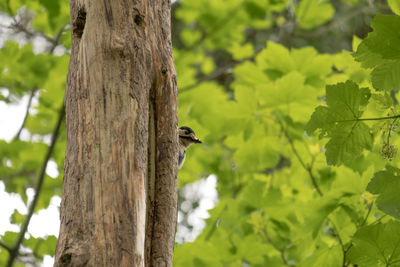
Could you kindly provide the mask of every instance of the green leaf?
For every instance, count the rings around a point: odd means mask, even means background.
[[[354,55],[355,60],[361,63],[361,65],[365,68],[372,68],[380,64],[385,62],[385,61],[380,54],[375,53],[375,52],[368,48],[367,44],[363,41],[359,45],[355,54]]]
[[[181,32],[181,36],[182,40],[185,44],[185,45],[189,47],[193,45],[198,41],[200,40],[201,36],[201,32],[195,30],[191,30],[187,29],[188,30],[184,30]]]
[[[6,245],[9,247],[13,247],[18,239],[19,233],[10,231],[6,231],[1,237],[1,241]]]
[[[315,48],[311,47],[306,47],[298,49],[291,49],[291,56],[295,64],[296,70],[303,74],[303,75],[307,77],[324,76],[330,73],[331,71],[333,61],[331,55],[318,54]]]
[[[350,163],[365,149],[372,149],[373,140],[373,136],[370,132],[370,128],[364,123],[360,122],[354,122],[351,124],[338,124],[337,129],[333,132],[331,140],[325,145],[326,151],[326,157],[328,165],[338,165],[342,163]]]
[[[384,90],[388,91],[393,90],[398,90],[400,87],[400,60],[389,60],[379,65],[372,71],[371,76],[371,80],[373,85],[376,90]]]
[[[368,37],[361,42],[354,56],[357,61],[361,62],[363,67],[368,68],[374,68],[371,74],[371,78],[372,84],[376,90],[384,90],[388,91],[393,90],[397,90],[400,86],[400,34],[398,30],[400,27],[400,17],[391,15],[377,15],[371,22],[371,27],[375,30],[367,36]]]
[[[254,50],[253,46],[249,43],[247,43],[243,45],[237,44],[239,43],[234,43],[231,47],[227,49],[232,55],[235,60],[242,60],[251,56],[254,54]]]
[[[47,255],[54,256],[55,252],[55,248],[57,243],[57,239],[55,236],[51,235],[52,236],[47,236],[43,241],[38,248],[37,253],[40,255]]]
[[[374,94],[372,95],[372,99],[376,102],[377,106],[378,109],[384,111],[388,109],[393,105],[393,101],[389,93],[385,92],[384,94]]]
[[[400,34],[399,30],[400,26],[400,17],[393,15],[377,15],[371,22],[371,26],[374,31],[369,34],[367,38],[363,40],[363,42],[371,52],[378,54],[383,58],[391,60],[396,59],[400,59]]]
[[[261,131],[259,127],[256,127],[255,132],[251,134],[247,140],[242,136],[232,136],[226,139],[226,143],[229,147],[233,148],[238,147],[235,150],[233,157],[237,166],[239,171],[244,172],[255,172],[264,170],[271,167],[275,166],[279,159],[279,154],[276,148],[278,141],[276,137],[269,137],[265,136],[265,133],[261,127]]]
[[[339,83],[335,85],[326,86],[326,100],[327,106],[320,106],[316,108],[311,118],[306,127],[307,134],[311,134],[318,129],[320,130],[320,137],[326,137],[330,138],[329,142],[325,145],[327,163],[331,165],[339,165],[345,163],[349,163],[359,155],[365,149],[372,149],[373,137],[368,126],[360,120],[363,113],[363,109],[367,104],[370,97],[370,92],[368,88],[360,88],[354,82],[348,81],[345,83]]]
[[[257,65],[262,69],[267,70],[271,69],[279,72],[282,74],[289,72],[295,69],[295,65],[293,60],[288,49],[282,45],[274,42],[268,41],[266,47],[266,48],[257,55],[256,60]]]
[[[368,191],[374,194],[378,194],[379,195],[376,201],[378,208],[384,212],[400,220],[400,169],[387,165],[385,170],[375,173],[373,178],[368,185],[367,188]]]
[[[301,0],[299,6],[295,10],[297,21],[302,28],[307,29],[311,29],[322,24],[323,24],[331,19],[334,13],[334,9],[329,1],[323,0],[322,1],[318,0]]]
[[[38,54],[34,53],[32,45],[26,45],[20,48],[18,44],[10,41],[8,41],[0,50],[0,86],[8,88],[11,94],[20,95],[26,91],[30,91],[34,89],[38,89],[42,87],[48,75],[49,71],[54,66],[54,57],[50,55]]]
[[[349,251],[348,256],[351,263],[356,264],[360,267],[376,267],[399,266],[400,258],[400,223],[396,221],[390,221],[384,224],[380,223],[364,227],[357,231],[353,239],[353,245]]]
[[[15,209],[12,215],[11,216],[11,222],[12,224],[16,224],[20,226],[25,220],[26,216],[20,213]]]
[[[398,0],[388,0],[388,3],[390,7],[395,14],[400,15],[400,1]]]
[[[306,211],[305,222],[303,227],[305,232],[311,232],[313,238],[316,238],[321,228],[329,215],[338,207],[339,203],[337,198],[333,197],[325,197],[325,200],[315,200],[308,203],[309,206],[314,207]]]
[[[0,266],[6,266],[9,255],[7,251],[4,249],[0,249]]]
[[[44,238],[35,238],[31,236],[29,239],[25,239],[23,242],[24,246],[29,247],[38,256],[42,258],[45,254],[46,255],[54,256],[57,239],[55,236],[51,235],[52,236],[47,236]]]
[[[266,10],[255,1],[245,1],[244,4],[244,8],[249,15],[250,16],[253,18],[260,19],[264,18],[266,14]]]
[[[332,267],[338,267],[342,265],[343,252],[342,251],[340,247],[341,246],[336,245],[331,247],[329,247],[325,244],[323,244],[323,245],[319,247],[313,252],[311,256],[306,259],[300,266],[303,267],[317,266]]]
[[[58,2],[62,2],[59,0],[39,0],[40,3],[46,8],[49,13],[49,16],[57,16],[60,12],[60,3]]]
[[[234,241],[236,244],[236,250],[237,248],[236,254],[240,255],[240,257],[253,264],[259,263],[260,264],[264,262],[264,252],[270,248],[265,244],[266,243],[261,242],[261,238],[259,236],[253,235],[248,235],[244,238],[240,238],[237,235]]]

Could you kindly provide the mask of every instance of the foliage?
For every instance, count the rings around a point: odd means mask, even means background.
[[[317,107],[310,120],[306,128],[308,133],[312,134],[316,128],[321,128],[320,137],[326,136],[331,138],[329,142],[325,145],[327,162],[329,164],[339,165],[343,163],[351,162],[354,158],[360,155],[363,149],[371,149],[373,142],[373,137],[368,126],[363,122],[359,121],[363,113],[362,108],[368,103],[370,96],[370,92],[368,88],[358,88],[358,85],[348,80],[346,83],[339,83],[335,85],[326,85],[326,102],[329,107],[321,106]]]
[[[61,196],[62,179],[65,148],[65,128],[57,133],[58,123],[63,113],[63,99],[69,56],[65,55],[58,56],[54,54],[55,49],[64,47],[68,49],[69,41],[66,37],[66,27],[69,22],[69,4],[65,1],[3,1],[0,5],[0,10],[13,18],[11,24],[2,26],[2,32],[11,34],[18,33],[23,35],[25,44],[19,44],[12,40],[7,41],[0,50],[0,100],[10,104],[19,103],[22,97],[30,98],[27,108],[29,112],[19,131],[12,140],[0,140],[0,179],[4,183],[6,192],[19,194],[29,209],[29,213],[22,215],[16,209],[10,219],[11,223],[18,225],[21,230],[17,232],[8,231],[0,238],[0,266],[7,266],[18,266],[42,261],[45,255],[54,255],[56,242],[56,236],[49,236],[34,238],[29,232],[25,235],[32,214],[48,207],[53,196]],[[45,172],[41,175],[41,170],[45,170],[50,159],[57,165],[59,176],[54,179]],[[27,188],[36,188],[35,204],[28,205]],[[46,42],[40,49],[44,52],[38,53],[33,41],[40,37]],[[32,253],[17,254],[21,247]]]
[[[354,246],[350,249],[349,254],[351,261],[361,266],[398,266],[400,259],[400,252],[399,247],[400,239],[400,225],[398,221],[389,221],[388,223],[384,224],[379,223],[375,225],[366,226],[357,231],[354,237]]]
[[[367,190],[372,193],[378,195],[378,198],[376,199],[376,203],[379,209],[392,216],[400,220],[400,211],[398,205],[400,198],[396,191],[400,186],[400,180],[397,178],[400,174],[400,169],[388,165],[385,170],[375,173],[373,178],[368,185]]]
[[[399,142],[396,129],[400,112],[397,97],[400,81],[399,5],[397,1],[376,1],[374,6],[365,0],[330,1],[246,0],[183,0],[172,3],[174,56],[178,75],[180,124],[192,127],[204,144],[188,149],[185,165],[178,175],[180,188],[212,173],[218,177],[219,203],[211,210],[204,229],[194,242],[175,245],[174,266],[398,266],[399,236],[399,158],[395,156]],[[11,140],[0,140],[0,178],[8,192],[18,193],[27,204],[26,188],[37,188],[41,169],[47,164],[46,153],[51,152],[50,159],[56,163],[60,175],[54,179],[45,174],[37,204],[32,208],[35,212],[48,207],[51,197],[61,194],[65,132],[64,125],[57,135],[55,129],[61,115],[70,44],[69,33],[68,3],[64,1],[18,0],[0,2],[0,10],[14,19],[8,30],[24,35],[25,43],[6,42],[0,51],[0,102],[17,103],[23,97],[37,98],[37,104],[28,107],[30,112],[22,127],[23,131]],[[34,260],[40,262],[44,255],[53,255],[56,241],[54,236],[39,238],[23,235],[22,246],[29,249]],[[0,266],[6,265],[21,233],[9,231],[0,237]],[[9,220],[23,229],[30,217],[15,211]],[[38,53],[32,44],[36,37],[46,40],[44,52]],[[372,33],[365,22],[374,16],[371,21]],[[20,254],[16,263],[25,262]],[[49,135],[57,143],[53,148]]]

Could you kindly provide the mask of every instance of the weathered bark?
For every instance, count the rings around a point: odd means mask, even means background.
[[[134,1],[112,0],[71,0],[72,45],[65,104],[66,108],[67,142],[64,177],[64,189],[61,207],[61,225],[54,266],[172,266],[172,257],[176,225],[177,207],[177,97],[175,68],[173,63],[170,33],[170,0],[140,0]]]

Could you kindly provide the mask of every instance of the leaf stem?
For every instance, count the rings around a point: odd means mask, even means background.
[[[346,122],[363,121],[372,121],[383,120],[396,119],[400,118],[400,114],[397,115],[385,117],[366,118],[360,118],[348,120],[344,120],[336,121],[334,122]]]
[[[368,208],[367,214],[366,215],[363,221],[360,226],[360,228],[364,226],[365,225],[370,214],[373,206],[373,202],[371,202]]]

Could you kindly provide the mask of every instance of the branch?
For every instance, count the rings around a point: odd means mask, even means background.
[[[44,159],[38,178],[37,184],[35,188],[35,195],[33,200],[31,204],[23,225],[19,234],[18,239],[16,243],[13,248],[9,251],[10,255],[6,267],[12,267],[15,260],[19,253],[19,249],[24,239],[25,234],[27,231],[30,220],[35,210],[40,194],[45,176],[46,172],[47,165],[53,152],[59,133],[63,120],[65,116],[65,110],[63,104],[59,111],[58,120],[53,130],[51,141]]]
[[[31,93],[28,102],[25,115],[22,123],[19,129],[14,138],[14,140],[18,140],[20,139],[20,135],[22,131],[25,126],[25,124],[29,115],[29,111],[32,103],[32,101],[37,91],[37,89],[36,88],[31,91]]]
[[[9,252],[12,250],[10,247],[5,244],[1,242],[0,243],[0,247],[4,248],[5,249]]]
[[[56,36],[51,40],[52,44],[49,50],[49,54],[51,54],[55,51],[54,50],[58,45],[62,35],[65,30],[65,29],[67,26],[68,25],[64,25],[59,31]]]
[[[17,32],[22,32],[26,35],[28,39],[34,36],[39,36],[43,38],[51,44],[50,48],[49,49],[49,53],[51,54],[59,43],[61,36],[68,24],[63,26],[54,37],[51,37],[42,32],[28,29],[27,26],[24,25],[18,21],[13,17],[14,23],[6,27]]]
[[[23,25],[17,21],[15,20],[16,21],[7,28],[13,29],[18,32],[22,32],[29,38],[30,38],[36,35],[39,36],[43,37],[45,39],[49,42],[52,42],[53,40],[52,38],[41,32],[38,32],[30,30]]]

